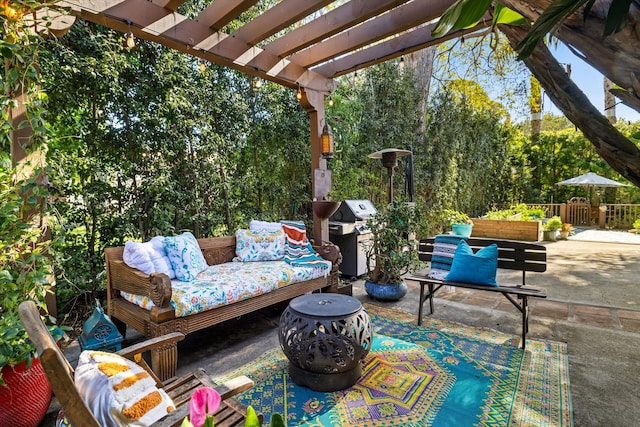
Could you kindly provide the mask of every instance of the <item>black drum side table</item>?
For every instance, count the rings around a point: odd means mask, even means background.
[[[351,387],[362,375],[362,362],[372,346],[373,332],[368,315],[358,300],[347,295],[323,293],[303,295],[292,300],[281,316],[279,331],[280,345],[289,362],[289,375],[296,384],[304,386],[316,391],[335,391]]]

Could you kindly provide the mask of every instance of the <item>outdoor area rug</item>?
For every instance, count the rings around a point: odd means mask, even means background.
[[[566,343],[528,339],[525,352],[519,346],[519,337],[481,328],[430,318],[425,319],[422,326],[417,326],[415,316],[406,312],[364,304],[374,327],[374,344],[364,363],[363,375],[353,387],[335,392],[316,392],[296,384],[288,377],[288,361],[280,348],[270,350],[255,361],[215,380],[221,382],[240,375],[247,375],[256,383],[253,388],[237,396],[238,400],[264,414],[266,423],[274,412],[282,414],[289,426],[303,425],[311,427],[344,426],[378,427],[391,426],[573,426],[573,419]]]

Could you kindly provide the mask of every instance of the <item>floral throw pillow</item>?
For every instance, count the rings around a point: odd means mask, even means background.
[[[141,367],[135,363],[118,355],[106,352],[85,350],[80,356],[74,379],[75,384],[79,392],[101,426],[149,426],[162,418],[175,409],[174,404],[169,396],[161,389],[157,388],[154,379]]]
[[[176,276],[176,279],[180,281],[190,281],[195,279],[199,273],[206,269],[207,264],[205,259],[195,237],[190,232],[186,232],[180,235],[164,238],[164,246]]]
[[[282,229],[278,231],[254,231],[242,229],[236,231],[236,254],[242,262],[264,261],[283,260],[285,252],[285,235]]]

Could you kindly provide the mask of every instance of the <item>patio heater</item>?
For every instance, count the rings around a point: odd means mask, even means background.
[[[411,151],[393,148],[388,148],[369,154],[368,157],[374,159],[380,159],[382,163],[383,167],[387,168],[388,172],[388,202],[392,203],[394,198],[393,195],[393,180],[394,170],[398,163],[397,160],[400,157],[410,156]]]

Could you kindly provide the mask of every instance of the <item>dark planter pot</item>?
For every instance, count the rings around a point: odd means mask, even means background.
[[[52,394],[51,388],[39,360],[35,359],[28,370],[24,362],[13,367],[5,366],[2,370],[2,376],[7,386],[0,386],[0,425],[16,427],[36,427],[42,420],[49,406]]]
[[[376,283],[366,280],[365,283],[365,289],[368,295],[378,300],[393,301],[399,300],[407,294],[407,287],[406,283],[402,282],[395,284],[382,284]]]

